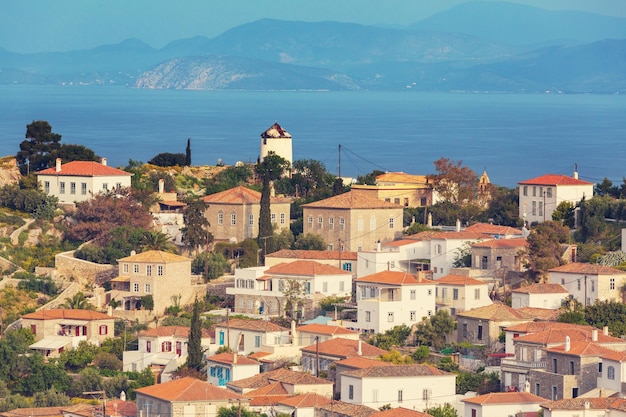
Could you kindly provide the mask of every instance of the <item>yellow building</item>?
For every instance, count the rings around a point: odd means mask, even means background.
[[[427,176],[421,175],[413,175],[402,172],[390,172],[376,176],[376,185],[353,185],[352,188],[366,193],[380,200],[407,207],[420,207],[432,205],[433,199],[432,186],[429,184]]]

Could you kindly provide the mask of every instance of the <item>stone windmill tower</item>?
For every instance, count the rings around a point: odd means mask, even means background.
[[[288,161],[290,165],[293,163],[292,150],[292,136],[277,123],[274,123],[273,125],[261,134],[260,157],[260,161],[263,161],[264,157],[271,151]]]

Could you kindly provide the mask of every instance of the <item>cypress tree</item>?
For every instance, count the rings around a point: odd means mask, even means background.
[[[203,357],[201,344],[202,330],[200,315],[200,308],[198,299],[196,298],[193,306],[189,338],[187,364],[188,368],[196,370],[200,370],[202,366],[202,361]]]
[[[186,150],[185,159],[185,165],[187,166],[191,166],[191,155],[190,138],[188,138]]]

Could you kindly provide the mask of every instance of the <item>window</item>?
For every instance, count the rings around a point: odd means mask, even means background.
[[[580,291],[581,289],[581,280],[579,280],[581,279],[577,280],[577,290]]]
[[[76,195],[76,184],[75,182],[71,182],[70,185],[70,194],[74,195],[75,193]]]
[[[236,225],[237,223],[237,217],[235,213],[231,213],[231,225]]]
[[[49,181],[45,181],[44,184],[44,191],[45,193],[49,193],[50,191],[50,183]]]
[[[133,266],[133,270],[135,274],[138,274],[139,272],[139,266],[138,264],[134,264]]]
[[[343,268],[342,268],[343,270],[351,272],[352,270],[352,264],[348,262],[347,262],[343,264]]]
[[[394,313],[392,312],[388,312],[388,322],[392,323],[393,321],[394,323]]]
[[[280,224],[285,224],[285,222],[286,218],[285,213],[280,213]]]
[[[145,286],[145,293],[149,294],[150,292],[151,294],[151,285],[150,283],[146,283]]]
[[[432,296],[432,289],[428,289],[427,291],[427,295],[430,296]]]
[[[376,296],[376,289],[373,287],[371,287],[370,290],[370,297],[372,297],[372,298]]]
[[[344,230],[345,226],[345,219],[343,218],[339,218],[339,220],[340,230]]]
[[[117,190],[121,189],[122,185],[120,182],[117,182],[115,187],[117,188],[115,189],[119,189]]]
[[[328,244],[330,245],[327,245],[327,251],[333,251],[334,248],[332,244]]]
[[[483,327],[482,325],[478,325],[477,340],[482,340],[483,338]]]
[[[540,383],[536,383],[535,386],[535,395],[541,396],[540,395],[541,390],[540,387],[541,389]]]
[[[323,227],[323,217],[320,216],[318,217],[317,228],[320,229]]]
[[[218,225],[223,225],[224,221],[224,213],[220,211],[218,213]]]
[[[478,288],[474,290],[474,298],[475,300],[479,300],[480,298],[480,288],[479,290]]]
[[[162,342],[162,344],[161,348],[162,352],[171,352],[172,350],[172,343],[169,341],[164,341],[166,342]]]
[[[394,228],[394,219],[395,218],[391,217],[389,219],[389,228],[392,229]]]
[[[423,393],[422,398],[424,400],[428,400],[430,398],[431,390],[427,388],[425,389],[423,389]]]
[[[366,322],[370,322],[371,320],[371,313],[370,311],[366,311],[365,314],[365,320]]]
[[[546,192],[546,197],[548,198],[552,198],[552,191],[551,187],[547,187]]]
[[[249,226],[254,226],[254,214],[250,214],[249,217],[249,223],[248,221]]]
[[[152,265],[147,265],[146,268],[146,274],[147,276],[151,276],[152,274]]]
[[[310,216],[308,218],[308,227],[311,228],[313,227],[313,218],[314,217]]]
[[[435,252],[437,255],[441,255],[442,253],[442,245],[440,244],[436,244],[435,247]]]
[[[65,182],[60,182],[59,187],[60,185],[59,192],[61,194],[65,194]]]
[[[274,224],[276,223],[276,213],[271,213],[271,223]]]
[[[543,203],[544,202],[540,201],[538,203],[538,214],[539,216],[543,216]]]
[[[481,259],[481,269],[488,269],[488,257],[486,256],[482,256]]]
[[[591,292],[595,292],[595,281],[591,280]]]
[[[151,341],[146,341],[146,352],[150,353],[151,351]]]
[[[328,292],[328,284],[327,282],[323,282],[322,287],[323,287],[323,291],[324,293]]]
[[[259,335],[255,336],[254,343],[255,348],[259,348],[261,344],[261,336],[257,336]]]
[[[536,192],[537,190],[535,186],[533,186],[532,191],[532,196],[534,197],[536,196]]]
[[[557,388],[556,386],[552,386],[551,393],[551,400],[554,401],[557,399]]]
[[[608,366],[607,369],[607,378],[610,380],[614,380],[615,378],[615,368],[612,366]]]
[[[129,271],[129,265],[127,264],[123,264],[123,271],[124,273],[128,273]]]
[[[224,345],[225,339],[224,335],[224,331],[220,331],[219,334],[219,345],[222,346]]]
[[[334,228],[334,219],[333,217],[329,217],[328,220],[328,224],[329,230],[333,230]]]
[[[394,198],[394,203],[396,204],[400,204],[400,198]]]
[[[134,283],[133,286],[133,292],[139,292],[139,283]]]
[[[462,328],[462,333],[464,338],[468,337],[467,336],[467,327],[468,327],[467,323],[463,323]]]
[[[410,290],[410,300],[416,300],[416,290]]]
[[[102,190],[104,191],[108,191],[108,183],[103,183],[102,186]]]
[[[453,300],[458,300],[459,290],[456,288],[454,288],[453,291]]]
[[[395,261],[390,261],[390,267],[391,269],[395,268]]]
[[[279,280],[278,283],[278,287],[279,291],[283,291],[284,289],[284,282],[283,280]]]
[[[523,186],[523,194],[524,196],[528,196],[528,186]]]
[[[558,373],[558,365],[556,357],[555,359],[554,357],[552,361],[553,373]]]
[[[398,402],[402,402],[403,400],[403,390],[398,390]]]
[[[534,216],[538,215],[537,214],[537,207],[536,201],[532,201],[531,206],[531,214]]]
[[[359,218],[357,223],[357,227],[358,231],[363,231],[364,227],[364,220],[361,218]]]
[[[410,311],[410,321],[416,321],[416,311]]]
[[[108,333],[108,326],[106,325],[100,325],[99,328],[99,335],[107,335]]]
[[[353,398],[354,400],[354,387],[353,385],[349,385],[348,394],[348,398],[352,400]]]
[[[611,290],[615,290],[615,279],[613,278],[611,278],[609,282],[609,289]]]
[[[598,373],[600,373],[601,375],[602,371],[602,362],[598,362]]]
[[[81,183],[81,195],[86,195],[87,193],[87,183],[83,183],[85,182]]]
[[[575,373],[574,374],[575,369],[575,365],[573,361],[570,361],[569,364],[569,373],[570,375],[574,375]]]
[[[158,276],[162,276],[164,273],[164,267],[162,265],[158,265],[160,266],[157,266],[157,274]]]

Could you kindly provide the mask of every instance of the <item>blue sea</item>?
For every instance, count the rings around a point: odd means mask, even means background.
[[[486,170],[493,184],[513,187],[520,181],[548,173],[572,175],[576,163],[581,179],[599,183],[605,176],[618,185],[626,175],[626,96],[612,95],[519,94],[387,92],[265,92],[148,90],[106,86],[13,86],[0,86],[0,155],[13,155],[18,151],[28,123],[34,120],[48,120],[54,132],[62,135],[62,142],[85,145],[107,159],[112,166],[125,166],[130,159],[146,162],[160,152],[185,153],[187,138],[191,138],[193,165],[214,165],[221,159],[227,166],[239,161],[257,161],[261,134],[276,121],[292,135],[294,159],[314,159],[323,162],[330,172],[337,174],[341,160],[341,176],[363,175],[375,170],[427,174],[435,172],[433,162],[442,157],[461,161],[479,175]]]

